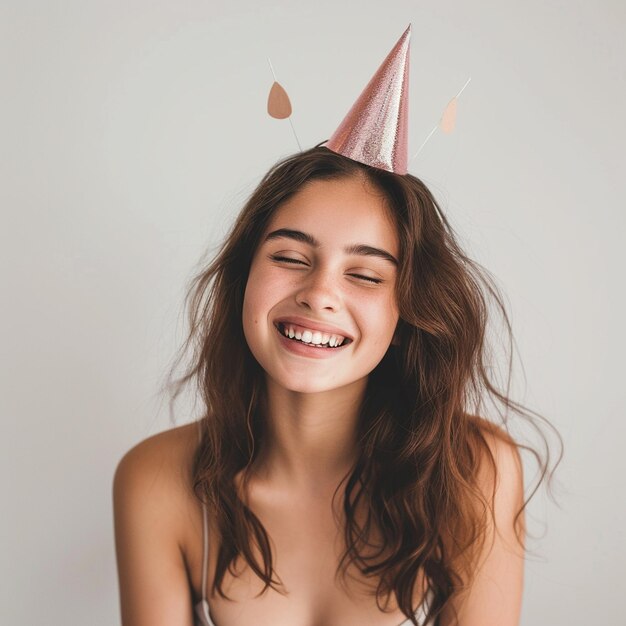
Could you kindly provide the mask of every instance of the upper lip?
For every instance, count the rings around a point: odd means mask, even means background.
[[[353,340],[353,338],[350,334],[343,330],[333,326],[311,320],[298,316],[284,316],[274,320],[275,325],[281,323],[286,324],[290,323],[308,328],[308,329],[315,330],[332,335],[339,335],[348,339]]]

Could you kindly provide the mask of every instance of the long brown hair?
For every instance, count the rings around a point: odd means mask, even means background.
[[[413,594],[420,569],[432,594],[428,617],[437,617],[448,599],[470,579],[473,559],[486,540],[487,516],[493,514],[493,499],[482,498],[476,485],[480,460],[486,458],[495,474],[496,464],[484,434],[491,433],[531,453],[539,467],[539,479],[515,517],[518,540],[523,543],[520,515],[544,478],[551,479],[549,447],[538,421],[552,428],[546,419],[510,399],[507,390],[499,390],[493,379],[490,347],[487,341],[488,302],[492,301],[505,326],[512,355],[512,329],[500,292],[489,273],[463,253],[451,226],[431,193],[422,181],[409,174],[402,176],[372,168],[318,146],[280,161],[265,175],[240,213],[215,258],[192,279],[186,301],[190,331],[168,378],[189,351],[192,357],[183,375],[173,382],[172,404],[186,383],[193,382],[203,404],[201,422],[203,437],[193,463],[193,487],[198,497],[210,507],[220,537],[213,588],[223,597],[222,581],[240,555],[268,587],[278,590],[268,532],[238,494],[232,478],[241,471],[244,478],[262,449],[265,435],[263,371],[245,341],[242,325],[243,298],[252,258],[267,224],[278,207],[311,180],[362,176],[383,192],[397,228],[401,250],[396,289],[399,313],[398,338],[369,376],[358,425],[359,458],[341,483],[345,521],[345,551],[336,572],[345,572],[351,563],[377,582],[376,599],[394,593],[401,611],[415,624]],[[540,451],[515,441],[506,428],[512,412],[531,424],[545,444]],[[497,408],[499,426],[481,416],[488,396]],[[381,549],[374,554],[365,554],[375,535],[382,538]],[[365,501],[367,514],[363,524],[355,516],[356,507]],[[252,551],[252,541],[262,553],[261,563]],[[444,535],[454,538],[452,544],[444,542]],[[508,381],[513,364],[508,360]]]

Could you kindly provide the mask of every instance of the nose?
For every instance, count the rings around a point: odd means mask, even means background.
[[[324,271],[321,267],[310,272],[304,280],[297,293],[296,298],[297,303],[312,310],[322,310],[324,309],[336,311],[340,308],[341,299],[339,289],[335,281],[329,271]]]

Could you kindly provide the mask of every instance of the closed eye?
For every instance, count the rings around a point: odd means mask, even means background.
[[[298,259],[274,255],[270,255],[270,259],[277,261],[282,261],[290,263],[306,265],[304,262]],[[350,274],[350,275],[361,279],[375,284],[380,284],[383,280],[357,274]]]

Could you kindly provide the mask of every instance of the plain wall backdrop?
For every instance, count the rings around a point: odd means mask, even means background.
[[[264,109],[272,79],[267,56],[293,101],[293,123],[305,149],[328,138],[410,21],[413,26],[410,77],[410,155],[436,124],[448,100],[472,77],[459,102],[457,130],[449,137],[438,131],[408,168],[431,187],[469,253],[495,275],[507,298],[518,348],[514,397],[549,418],[562,434],[566,453],[557,473],[557,506],[541,494],[531,501],[529,546],[522,625],[624,625],[625,499],[624,365],[625,109],[626,10],[623,1],[491,1],[277,2],[26,0],[0,3],[0,84],[1,416],[0,623],[107,626],[119,622],[111,495],[113,471],[122,454],[141,439],[173,425],[159,387],[186,330],[181,313],[185,288],[204,252],[215,249],[249,193],[272,163],[298,149],[287,121],[272,120]],[[190,402],[177,407],[177,425],[194,419]]]

